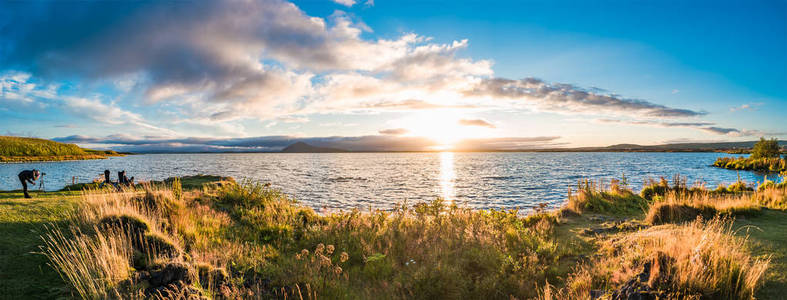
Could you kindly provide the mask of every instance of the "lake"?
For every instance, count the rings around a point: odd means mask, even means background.
[[[224,154],[152,154],[115,157],[104,160],[0,164],[0,190],[21,189],[16,174],[22,170],[35,168],[47,173],[44,178],[46,190],[57,190],[72,182],[72,177],[78,177],[78,182],[89,182],[100,177],[105,169],[112,170],[112,179],[116,181],[117,171],[126,169],[128,177],[135,176],[137,180],[160,180],[168,177],[201,174],[212,174],[269,183],[302,202],[316,208],[326,207],[334,209],[367,208],[388,208],[405,200],[409,203],[442,197],[475,208],[532,208],[543,202],[554,208],[565,200],[569,187],[575,187],[578,180],[586,178],[607,181],[625,174],[631,187],[638,191],[646,180],[663,176],[671,180],[675,173],[688,178],[689,184],[700,180],[710,186],[735,182],[739,172],[710,167],[717,157],[730,155],[722,153],[445,153],[344,153],[294,154],[272,153]],[[763,181],[763,174],[740,171],[742,180],[750,182]]]

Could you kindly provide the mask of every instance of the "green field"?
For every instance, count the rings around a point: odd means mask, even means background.
[[[119,154],[114,151],[108,151],[85,149],[73,144],[66,144],[44,139],[4,136],[0,136],[0,162],[44,161],[72,160],[89,159],[100,159]]]

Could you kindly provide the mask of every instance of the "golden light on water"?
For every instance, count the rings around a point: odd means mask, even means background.
[[[455,197],[455,180],[456,176],[454,168],[454,152],[440,152],[440,176],[439,180],[442,198],[446,200],[452,201]]]

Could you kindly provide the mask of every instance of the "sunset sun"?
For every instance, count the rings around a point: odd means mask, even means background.
[[[410,136],[423,137],[428,138],[437,144],[431,149],[440,151],[453,149],[456,144],[463,140],[488,137],[493,133],[494,126],[487,122],[480,119],[474,119],[451,110],[439,111],[422,112],[411,115],[398,121],[396,124],[408,131]]]

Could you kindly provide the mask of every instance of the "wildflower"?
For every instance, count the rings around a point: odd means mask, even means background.
[[[319,257],[320,261],[320,265],[323,266],[329,266],[332,264],[331,260],[327,256],[321,255]]]
[[[342,252],[340,256],[340,262],[344,263],[345,262],[349,259],[349,255],[345,252]]]
[[[335,266],[334,271],[334,272],[336,275],[340,275],[342,272],[342,268],[339,266]]]
[[[329,256],[330,255],[334,252],[335,248],[333,245],[328,245],[326,248],[326,252]]]
[[[324,244],[320,243],[316,246],[315,253],[318,254],[322,254],[325,248]]]

